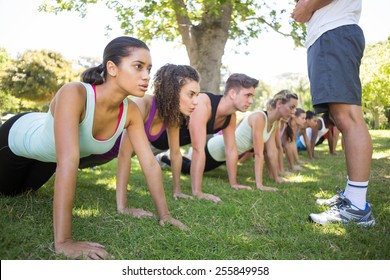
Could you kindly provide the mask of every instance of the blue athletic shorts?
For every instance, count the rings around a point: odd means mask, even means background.
[[[312,99],[312,103],[317,114],[328,111],[328,103],[340,103],[353,104],[361,106],[362,92],[359,74],[359,70],[365,46],[364,34],[358,25],[345,25],[326,32],[308,49],[307,59]]]

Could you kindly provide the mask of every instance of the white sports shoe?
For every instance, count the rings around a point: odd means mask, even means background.
[[[341,195],[338,203],[333,205],[330,209],[324,212],[317,214],[309,214],[309,220],[316,223],[323,225],[340,222],[344,224],[351,223],[355,223],[362,226],[367,227],[375,225],[375,220],[373,216],[371,206],[367,202],[365,210],[356,209],[348,199]]]
[[[338,187],[336,187],[338,193],[332,197],[328,199],[317,199],[316,202],[318,205],[322,205],[329,206],[329,207],[339,203],[342,199],[344,197],[343,194],[344,191],[340,190],[340,188]]]

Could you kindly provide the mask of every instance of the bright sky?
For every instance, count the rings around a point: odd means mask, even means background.
[[[28,49],[33,49],[37,50],[46,49],[57,51],[61,53],[68,59],[74,59],[80,56],[85,56],[101,58],[105,46],[112,39],[122,34],[113,12],[101,10],[92,6],[85,19],[80,18],[77,13],[71,13],[63,12],[58,15],[38,12],[37,8],[43,0],[0,0],[0,47],[4,48],[14,57]],[[222,62],[229,67],[230,72],[240,72],[265,81],[271,81],[274,76],[287,72],[298,72],[306,74],[306,52],[304,48],[295,49],[291,39],[282,37],[274,32],[263,33],[259,39],[252,40],[248,46],[237,49],[234,43],[228,42]],[[390,33],[390,17],[388,13],[390,6],[390,0],[364,0],[360,24],[365,33],[367,44],[386,40]],[[166,63],[189,64],[185,48],[159,41],[150,45],[152,55],[154,71]],[[114,28],[109,37],[105,36],[105,27],[108,23]],[[244,55],[247,51],[250,55]],[[242,54],[237,54],[237,50]]]

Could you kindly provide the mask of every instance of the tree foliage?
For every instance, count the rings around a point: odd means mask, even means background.
[[[4,48],[0,48],[0,117],[4,113],[11,111],[18,106],[18,99],[12,96],[3,86],[1,82],[2,77],[6,74],[5,70],[8,68],[12,61],[8,53]],[[1,123],[1,119],[0,118],[0,123]]]
[[[250,0],[243,1],[229,0],[130,0],[45,0],[40,7],[41,11],[57,13],[64,11],[77,11],[83,17],[87,14],[89,5],[99,3],[103,4],[109,9],[114,10],[125,34],[130,34],[148,42],[155,38],[184,43],[191,65],[197,69],[203,78],[201,86],[203,90],[219,92],[220,74],[225,46],[228,39],[233,40],[239,44],[247,44],[250,39],[258,37],[261,32],[271,30],[292,38],[297,46],[302,46],[306,33],[305,27],[291,20],[289,15],[294,1],[280,3],[280,1]]]
[[[371,115],[373,120],[374,128],[378,128],[382,125],[387,122],[387,125],[390,125],[390,45],[390,38],[386,41],[380,42],[367,46],[362,62],[361,71],[362,82],[363,100],[363,104],[365,112]]]
[[[47,50],[37,51],[28,50],[16,59],[13,63],[9,65],[1,79],[2,88],[6,91],[10,92],[15,97],[25,100],[43,103],[48,103],[52,98],[58,89],[67,82],[74,80],[76,76],[72,69],[72,62],[68,61],[59,53]]]
[[[313,107],[311,98],[310,89],[310,83],[307,75],[299,73],[283,73],[276,77],[277,81],[275,86],[278,90],[287,89],[297,94],[299,98],[298,102],[298,106],[306,111],[311,109],[313,112]]]

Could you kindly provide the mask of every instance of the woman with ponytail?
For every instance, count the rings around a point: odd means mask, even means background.
[[[121,135],[123,130],[127,130],[127,137],[139,159],[152,197],[157,209],[161,225],[167,222],[184,229],[184,225],[170,216],[165,198],[161,170],[150,149],[143,126],[142,117],[135,103],[127,99],[128,96],[143,97],[147,89],[150,78],[151,62],[150,52],[145,43],[132,37],[122,36],[111,41],[105,48],[102,65],[86,70],[82,75],[82,82],[72,82],[64,85],[56,94],[51,102],[48,113],[25,113],[14,116],[0,127],[0,195],[14,195],[37,190],[55,173],[53,214],[54,228],[54,244],[56,252],[72,258],[104,259],[112,257],[101,244],[72,240],[72,211],[75,194],[76,182],[80,158],[93,154],[103,154],[110,150]]]
[[[295,114],[289,119],[283,132],[281,137],[285,152],[286,156],[286,159],[290,169],[293,171],[301,171],[302,167],[299,164],[304,164],[305,162],[300,160],[297,147],[296,140],[300,130],[306,127],[306,113],[302,108],[297,108]],[[294,165],[294,160],[296,160],[298,164],[295,164]]]

